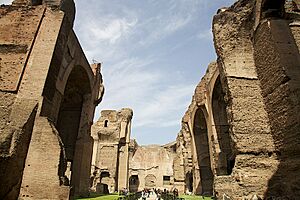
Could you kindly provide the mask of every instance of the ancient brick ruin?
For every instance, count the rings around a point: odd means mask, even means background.
[[[181,122],[182,127],[175,142],[162,146],[140,146],[130,138],[133,110],[127,109],[102,111],[100,119],[92,126],[95,107],[101,102],[104,91],[100,71],[100,64],[89,65],[73,30],[75,8],[73,0],[15,0],[11,6],[0,6],[0,169],[0,199],[67,199],[80,195],[88,195],[90,186],[96,192],[112,192],[127,188],[134,192],[145,188],[177,188],[180,193],[191,193],[214,196],[218,199],[298,199],[300,195],[300,99],[300,0],[240,0],[230,7],[220,9],[214,17],[212,26],[217,57],[217,61],[210,64],[205,75],[197,86],[192,101]]]
[[[131,127],[131,120],[133,115],[133,111],[128,108],[124,108],[119,111],[113,110],[105,110],[101,111],[101,116],[97,122],[92,126],[92,136],[94,140],[92,166],[92,190],[101,193],[113,192],[121,190],[124,188],[128,188],[128,179],[129,157],[129,150]]]
[[[69,199],[69,196],[88,194],[93,140],[91,136],[91,127],[95,108],[101,100],[103,93],[102,78],[100,72],[100,64],[94,64],[90,66],[72,29],[75,11],[74,1],[70,0],[43,0],[37,1],[15,0],[11,6],[0,6],[0,117],[0,199]]]
[[[175,142],[161,146],[157,145],[140,146],[134,141],[132,141],[130,146],[129,169],[129,190],[133,192],[140,191],[146,188],[154,188],[167,189],[171,191],[174,187],[173,166],[173,161],[176,154],[176,144]]]
[[[182,128],[177,139],[178,146],[177,151],[183,161],[183,165],[173,165],[182,173],[174,178],[185,182],[185,189],[200,194],[213,195],[220,199],[224,198],[235,199],[271,199],[275,198],[286,199],[298,199],[300,195],[300,180],[298,176],[300,168],[300,120],[299,116],[300,108],[300,57],[299,53],[300,43],[300,1],[239,0],[232,7],[220,9],[214,17],[213,24],[214,42],[218,59],[209,66],[206,74],[196,88],[192,102],[182,120]]]

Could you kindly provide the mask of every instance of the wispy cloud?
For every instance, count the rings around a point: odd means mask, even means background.
[[[136,124],[135,127],[168,127],[176,125],[181,122],[177,118],[182,115],[182,106],[185,107],[190,103],[191,99],[190,95],[194,88],[194,85],[181,85],[179,84],[175,86],[170,86],[161,91],[156,93],[157,95],[151,99],[144,105],[141,113],[139,113],[139,118],[135,120]]]
[[[157,127],[168,127],[176,125],[179,123],[183,113],[182,107],[187,107],[191,100],[191,95],[195,86],[192,84],[184,84],[179,76],[180,72],[176,71],[172,72],[163,71],[155,68],[151,68],[157,61],[152,57],[140,59],[138,58],[131,58],[123,61],[108,69],[104,78],[107,95],[104,96],[103,103],[98,109],[118,109],[122,107],[131,107],[134,111],[134,127]],[[173,73],[177,75],[176,84],[172,83],[168,83],[165,81],[168,76],[172,76]]]
[[[140,45],[147,46],[160,41],[173,34],[181,30],[193,20],[193,15],[198,4],[198,1],[167,1],[161,4],[153,4],[157,7],[161,7],[168,8],[161,11],[163,12],[158,12],[159,14],[151,17],[137,25],[142,29],[141,34],[148,36],[140,41]]]
[[[212,41],[213,37],[212,31],[211,29],[207,29],[207,30],[200,31],[196,36],[198,39],[203,40],[201,39]]]
[[[156,42],[158,42],[169,36],[177,31],[181,29],[190,22],[191,18],[191,16],[190,15],[184,16],[179,15],[171,16],[166,16],[162,15],[155,17],[148,20],[143,24],[139,26],[149,27],[145,28],[146,32],[147,33],[142,33],[148,36],[147,37],[140,41],[140,45],[145,46],[147,46]]]
[[[0,5],[4,4],[7,5],[11,4],[13,1],[14,0],[0,0]]]
[[[202,0],[169,0],[159,1],[155,0],[133,1],[105,0],[92,0],[88,2],[75,0],[77,5],[76,32],[86,54],[89,60],[93,59],[102,62],[102,72],[104,80],[105,90],[104,98],[96,112],[97,119],[102,109],[120,109],[125,106],[134,109],[134,117],[132,127],[133,137],[143,138],[142,144],[149,143],[156,139],[155,143],[166,143],[170,140],[169,136],[173,134],[174,138],[180,128],[180,121],[191,100],[196,85],[209,62],[216,57],[208,53],[214,54],[213,45],[201,45],[200,42],[212,40],[210,26],[211,15],[215,13],[219,5],[232,0],[220,0],[216,1]],[[155,129],[155,133],[150,131]]]
[[[113,45],[117,40],[124,38],[126,38],[130,33],[130,29],[132,29],[137,22],[137,18],[130,21],[128,19],[124,18],[105,18],[105,19],[95,22],[92,23],[94,24],[90,24],[91,28],[89,29],[92,35],[91,37],[94,38],[99,41],[108,42]]]

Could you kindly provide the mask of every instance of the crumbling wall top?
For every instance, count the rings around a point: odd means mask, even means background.
[[[75,17],[75,4],[73,0],[14,0],[12,4],[14,6],[30,6],[45,5],[53,9],[57,9],[57,8],[63,11],[64,12],[71,23],[73,25]]]
[[[201,80],[197,86],[195,90],[194,98],[197,104],[199,105],[204,104],[204,102],[206,98],[205,96],[206,92],[206,88],[209,82],[209,81],[215,72],[216,72],[217,68],[217,63],[215,62],[211,62],[208,67],[206,73]]]

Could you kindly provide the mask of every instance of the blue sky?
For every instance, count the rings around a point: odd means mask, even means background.
[[[209,63],[216,59],[212,38],[211,29],[212,18],[218,8],[231,5],[235,0],[75,0],[76,6],[76,16],[74,28],[83,49],[88,59],[91,63],[95,60],[102,63],[102,71],[105,88],[104,101],[97,107],[95,121],[100,117],[100,111],[104,109],[120,109],[124,107],[129,107],[133,109],[134,113],[131,136],[137,139],[139,144],[164,144],[174,141],[180,129],[181,119],[191,101],[194,89],[204,74]],[[8,3],[12,0],[0,0],[0,3]]]

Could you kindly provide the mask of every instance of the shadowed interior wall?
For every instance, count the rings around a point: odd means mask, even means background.
[[[294,13],[294,15],[286,15],[291,18],[286,18],[281,15],[271,15],[266,19],[260,22],[256,30],[254,37],[255,58],[258,76],[261,82],[262,88],[262,93],[271,126],[272,135],[276,146],[276,158],[280,163],[268,184],[268,189],[265,194],[266,197],[282,198],[287,199],[292,199],[300,195],[300,188],[299,186],[300,180],[298,176],[300,167],[300,120],[299,116],[300,108],[300,66],[299,43],[300,27],[299,25],[300,17]],[[277,9],[281,13],[284,3],[280,1],[275,9],[272,4],[264,4],[261,12],[267,13],[271,10]]]
[[[215,83],[214,90],[213,88],[212,103],[212,108],[214,121],[214,125],[217,132],[218,141],[220,146],[220,150],[221,150],[218,161],[218,169],[217,173],[218,175],[222,175],[231,174],[233,166],[233,161],[234,159],[232,154],[230,138],[229,133],[229,126],[227,118],[226,108],[226,104],[224,98],[225,95],[222,89],[220,78],[221,77],[218,77]]]
[[[213,194],[213,176],[211,168],[209,149],[208,138],[207,126],[203,111],[199,107],[195,114],[194,127],[194,131],[195,143],[197,155],[198,164],[200,172],[200,181],[201,185],[197,186],[200,188],[201,186],[201,192],[202,194],[211,195]]]
[[[71,164],[71,178],[70,183],[73,189],[76,190],[74,181],[74,177],[80,173],[75,171],[74,172],[73,163],[76,158],[74,157],[75,153],[76,143],[78,135],[79,126],[81,119],[82,108],[84,96],[91,91],[89,87],[89,80],[87,75],[83,69],[79,66],[75,66],[70,75],[66,85],[63,99],[60,107],[57,125],[57,129],[64,145],[65,160],[61,160],[60,162],[59,177],[64,176],[67,167],[65,163],[70,162]]]

